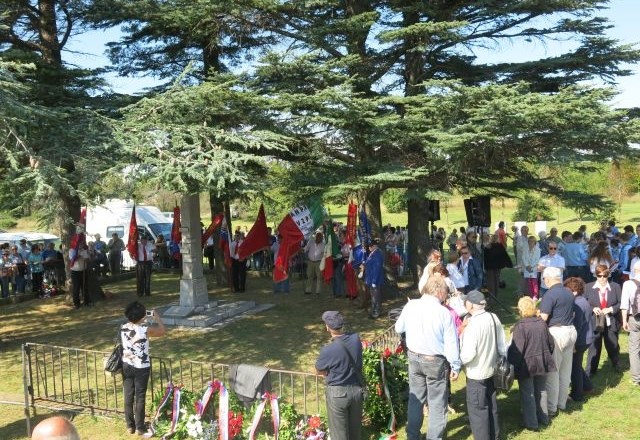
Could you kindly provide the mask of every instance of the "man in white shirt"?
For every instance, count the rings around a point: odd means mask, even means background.
[[[320,270],[320,263],[324,255],[325,245],[322,232],[316,232],[314,240],[309,240],[304,249],[307,256],[307,278],[305,282],[305,294],[312,294],[312,284],[314,280],[316,281],[315,286],[316,294],[320,294],[322,287],[322,274]]]
[[[244,239],[244,235],[241,231],[236,231],[234,238],[229,247],[230,256],[232,261],[231,271],[232,275],[232,281],[234,292],[244,292],[246,285],[246,275],[247,265],[246,259],[239,259],[238,250]]]
[[[153,257],[155,250],[155,245],[149,242],[147,236],[142,236],[138,245],[138,250],[136,270],[136,276],[137,294],[139,297],[144,296],[150,296],[150,289],[151,277],[153,262]]]
[[[69,253],[71,278],[72,296],[75,309],[79,309],[81,305],[81,296],[80,292],[82,292],[82,297],[84,297],[84,305],[87,306],[90,304],[90,299],[86,287],[86,273],[87,263],[89,256],[87,246],[84,242],[78,245],[77,249],[72,248]]]
[[[621,305],[620,307],[622,316],[623,328],[629,333],[628,346],[631,379],[634,385],[640,386],[640,303],[636,299],[636,295],[640,295],[639,289],[640,283],[640,261],[636,261],[631,268],[630,279],[623,284],[621,298]]]
[[[476,290],[472,290],[465,297],[465,307],[469,314],[463,324],[460,343],[460,358],[464,366],[467,378],[466,391],[467,411],[473,436],[477,440],[493,440],[499,438],[499,424],[498,420],[497,395],[493,380],[498,353],[506,356],[506,349],[503,326],[497,316],[485,310],[487,302],[483,294]]]
[[[554,267],[559,268],[562,274],[566,267],[565,260],[558,252],[558,243],[554,241],[550,240],[547,248],[549,253],[541,258],[538,262],[538,272],[543,273],[545,268],[550,267]],[[541,298],[549,288],[545,282],[544,278],[541,281],[540,294]],[[562,282],[562,276],[560,281]]]

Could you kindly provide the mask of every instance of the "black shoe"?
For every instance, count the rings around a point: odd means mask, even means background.
[[[304,294],[307,295],[311,295],[312,293],[313,292],[309,292],[305,291]]]
[[[614,371],[617,373],[622,374],[624,370],[623,369],[619,364],[617,364],[613,366]]]

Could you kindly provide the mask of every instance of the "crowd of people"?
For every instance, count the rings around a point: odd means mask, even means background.
[[[17,244],[5,243],[0,244],[1,259],[0,264],[0,289],[2,297],[7,298],[11,295],[22,295],[29,289],[36,295],[42,297],[50,294],[52,286],[62,286],[65,280],[64,265],[61,250],[56,250],[54,243],[43,244],[39,243],[29,245],[26,239],[22,239]]]
[[[556,227],[535,237],[529,234],[528,227],[512,228],[512,234],[505,233],[502,221],[496,232],[490,235],[485,231],[467,232],[463,238],[448,239],[451,251],[445,266],[440,249],[433,250],[420,280],[421,299],[408,301],[396,323],[396,331],[405,335],[409,362],[409,403],[407,433],[409,439],[419,439],[423,405],[429,405],[429,430],[427,438],[443,438],[446,421],[447,376],[454,381],[461,368],[466,372],[467,413],[474,439],[494,439],[499,437],[498,409],[493,378],[497,353],[506,356],[514,368],[519,385],[523,428],[538,431],[560,412],[566,410],[568,401],[582,402],[594,387],[591,378],[598,373],[603,344],[609,360],[608,374],[621,374],[619,332],[623,329],[629,332],[629,355],[632,384],[640,386],[640,251],[637,247],[640,228],[629,225],[619,232],[613,222],[602,223],[601,229],[588,236],[584,227],[573,233],[566,231],[559,236]],[[511,330],[511,344],[505,344],[503,330],[498,317],[486,311],[487,298],[498,290],[501,268],[513,266],[505,249],[509,238],[513,241],[516,264],[522,283],[515,289],[521,294],[517,306],[521,318]],[[463,321],[456,327],[456,318]]]
[[[519,386],[522,428],[534,431],[542,430],[559,412],[567,410],[570,401],[582,403],[594,389],[593,376],[597,374],[619,375],[623,372],[618,337],[621,330],[629,331],[629,353],[631,380],[634,387],[640,385],[640,227],[626,226],[620,232],[613,222],[605,222],[598,231],[588,236],[584,227],[573,233],[566,231],[559,236],[556,227],[534,238],[526,225],[507,234],[502,221],[492,235],[485,230],[455,231],[448,237],[438,228],[439,238],[419,279],[419,299],[410,299],[403,308],[395,324],[396,331],[402,335],[409,363],[409,384],[407,434],[409,440],[419,440],[425,406],[429,415],[427,438],[445,438],[452,381],[464,370],[466,378],[466,411],[474,440],[495,439],[500,437],[499,410],[494,376],[498,356],[505,356],[513,367]],[[335,342],[339,339],[352,340],[354,335],[342,333],[342,317],[333,312],[322,317],[333,341],[322,350],[316,366],[318,372],[327,375],[327,402],[331,429],[341,438],[359,438],[359,428],[353,423],[361,412],[362,398],[354,389],[359,387],[358,375],[349,368],[349,355],[361,364],[361,350],[350,346],[348,352]],[[501,269],[514,266],[521,276],[521,283],[514,287],[518,293],[517,308],[520,318],[507,336],[498,317],[487,310],[487,302],[501,285]],[[603,344],[609,361],[605,367],[600,366]],[[515,265],[507,253],[508,240],[512,241]],[[369,253],[375,253],[382,241],[373,239]],[[446,262],[442,259],[444,243],[450,245]],[[336,407],[340,402],[347,407]]]

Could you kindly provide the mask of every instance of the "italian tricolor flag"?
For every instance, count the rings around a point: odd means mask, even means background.
[[[317,229],[322,224],[324,217],[324,209],[318,200],[304,204],[299,204],[292,209],[289,214],[284,217],[277,229],[281,237],[280,245],[274,266],[273,276],[274,282],[279,282],[288,278],[288,268],[290,258],[300,250],[302,241],[312,236]]]

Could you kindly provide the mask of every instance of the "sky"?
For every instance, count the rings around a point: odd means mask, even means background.
[[[63,55],[65,61],[82,67],[92,68],[109,66],[109,60],[105,55],[106,43],[120,39],[121,33],[118,28],[94,31],[75,37],[68,45]],[[637,23],[640,16],[640,0],[612,0],[609,5],[609,9],[603,11],[599,14],[608,18],[613,26],[608,32],[608,36],[618,40],[624,44],[637,44],[640,40],[640,35],[637,31]],[[526,44],[506,44],[492,50],[479,53],[479,58],[484,62],[505,62],[539,58],[545,56],[551,56],[575,47],[575,42],[554,42],[544,45],[537,42]],[[632,70],[632,75],[618,79],[616,87],[620,93],[612,103],[614,107],[626,108],[631,107],[640,107],[640,65],[624,65],[623,68]],[[146,87],[150,87],[158,83],[151,77],[120,77],[115,73],[110,73],[106,78],[115,92],[129,94],[142,93]]]

